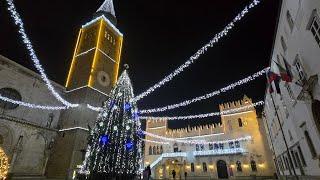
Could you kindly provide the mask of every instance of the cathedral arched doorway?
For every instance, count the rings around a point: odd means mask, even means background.
[[[228,172],[226,162],[222,160],[218,160],[220,161],[217,161],[217,168],[218,178],[221,179],[227,179],[228,177]]]
[[[4,180],[6,179],[9,167],[8,158],[3,149],[0,146],[0,180]]]

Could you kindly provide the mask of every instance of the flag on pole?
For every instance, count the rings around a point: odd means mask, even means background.
[[[281,66],[278,62],[274,61],[276,64],[279,70],[280,74],[282,80],[288,82],[292,82],[292,77],[288,72],[288,70],[287,70]]]

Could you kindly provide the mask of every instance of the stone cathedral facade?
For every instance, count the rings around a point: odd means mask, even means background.
[[[274,175],[275,170],[270,149],[267,145],[267,138],[262,119],[258,117],[254,107],[236,113],[221,115],[221,123],[180,129],[172,129],[168,128],[167,120],[147,120],[146,131],[158,135],[177,140],[178,142],[172,141],[168,144],[158,144],[162,140],[156,137],[146,136],[144,165],[152,167],[152,176],[157,179],[165,179],[172,178],[172,171],[176,171],[176,178],[185,178],[185,171],[190,179],[197,179],[236,178],[252,176],[269,177]],[[240,100],[219,105],[220,111],[247,106],[252,104],[252,100],[246,96]],[[195,140],[200,142],[195,144],[181,142],[181,140]],[[214,143],[206,144],[201,144],[201,140]],[[246,140],[240,140],[245,137],[251,137]]]

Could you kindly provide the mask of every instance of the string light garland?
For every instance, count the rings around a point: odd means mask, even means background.
[[[104,109],[100,107],[96,107],[89,104],[87,104],[87,108],[92,110],[95,111],[99,112],[103,110]]]
[[[206,44],[193,55],[183,64],[176,69],[176,70],[168,75],[163,79],[148,89],[144,92],[134,98],[134,101],[138,101],[143,98],[147,96],[154,91],[173,79],[173,78],[179,74],[184,71],[184,69],[188,67],[192,64],[211,47],[216,43],[223,37],[227,35],[230,30],[234,27],[235,23],[236,23],[242,19],[249,11],[251,9],[258,5],[260,2],[260,0],[253,0],[249,5],[245,6],[245,8],[239,13],[237,15],[222,31],[217,34]]]
[[[266,73],[267,73],[270,68],[271,67],[268,67],[264,69],[255,73],[254,74],[247,77],[229,85],[224,87],[220,89],[204,95],[203,96],[199,96],[192,99],[186,100],[180,103],[174,104],[169,105],[157,108],[141,110],[138,112],[141,114],[145,114],[159,112],[163,112],[169,110],[175,109],[177,108],[186,106],[196,102],[210,98],[216,96],[233,89],[238,86],[240,86],[244,84],[246,84],[262,76]]]
[[[14,100],[0,95],[0,100],[14,104],[20,105],[23,106],[34,109],[51,110],[59,110],[66,109],[69,107],[65,106],[53,106],[39,105],[25,102],[21,101]]]
[[[142,141],[152,143],[158,144],[169,145],[170,143],[169,142],[157,141],[150,140],[146,139],[143,139],[141,138]]]
[[[144,131],[142,131],[142,133],[149,136],[154,138],[161,139],[161,140],[166,142],[170,141],[182,143],[191,144],[217,144],[222,143],[222,144],[231,142],[240,141],[246,141],[252,139],[252,137],[250,136],[246,136],[238,138],[232,139],[223,140],[215,141],[208,141],[196,139],[194,140],[183,140],[176,138],[170,138],[163,136],[162,136],[148,132]]]
[[[232,109],[219,112],[208,113],[204,114],[191,115],[185,116],[180,116],[162,117],[144,116],[140,116],[139,119],[148,120],[183,120],[198,119],[210,117],[215,116],[227,115],[232,113],[239,112],[243,110],[252,108],[253,107],[259,106],[264,104],[264,101],[260,101],[246,106],[244,106],[237,108]]]
[[[18,32],[21,36],[22,41],[24,44],[29,53],[29,55],[34,65],[40,74],[42,79],[45,83],[49,90],[53,95],[56,99],[66,106],[69,107],[77,107],[80,105],[78,104],[73,104],[69,102],[62,98],[59,94],[54,88],[52,84],[45,73],[44,69],[42,67],[31,42],[25,31],[24,26],[24,24],[19,14],[16,10],[13,0],[6,0],[6,1],[8,5],[8,9],[11,14],[9,15],[13,18],[15,25],[19,28]]]

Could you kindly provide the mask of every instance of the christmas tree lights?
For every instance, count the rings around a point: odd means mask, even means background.
[[[137,107],[135,103],[131,101],[134,96],[130,78],[125,70],[120,77],[115,87],[110,94],[110,98],[105,103],[98,116],[95,127],[90,131],[88,146],[84,162],[79,173],[86,175],[86,177],[94,179],[105,178],[115,178],[132,179],[139,174],[139,166],[142,165],[141,150],[141,145],[142,145],[139,132],[141,131],[141,125],[140,121],[136,119],[135,115],[137,111]]]
[[[145,114],[157,112],[163,112],[169,110],[175,109],[177,108],[186,106],[196,102],[210,98],[216,96],[233,89],[238,86],[249,83],[257,78],[262,76],[266,73],[267,73],[270,68],[268,67],[264,69],[255,73],[254,74],[247,77],[229,85],[224,87],[220,89],[204,95],[203,96],[199,96],[195,98],[188,100],[186,100],[180,103],[174,104],[169,105],[161,107],[151,109],[141,110],[138,112],[141,114]]]
[[[260,3],[260,0],[254,0],[239,13],[237,15],[222,31],[217,34],[206,44],[200,49],[183,64],[180,66],[173,72],[168,75],[163,79],[148,89],[144,92],[134,98],[134,101],[138,101],[143,98],[147,96],[154,91],[173,79],[173,78],[179,74],[184,71],[184,69],[188,67],[192,64],[202,55],[211,47],[213,47],[214,44],[218,43],[221,38],[227,35],[230,30],[234,27],[235,23],[236,23],[242,19],[249,11],[249,10],[253,8]]]

